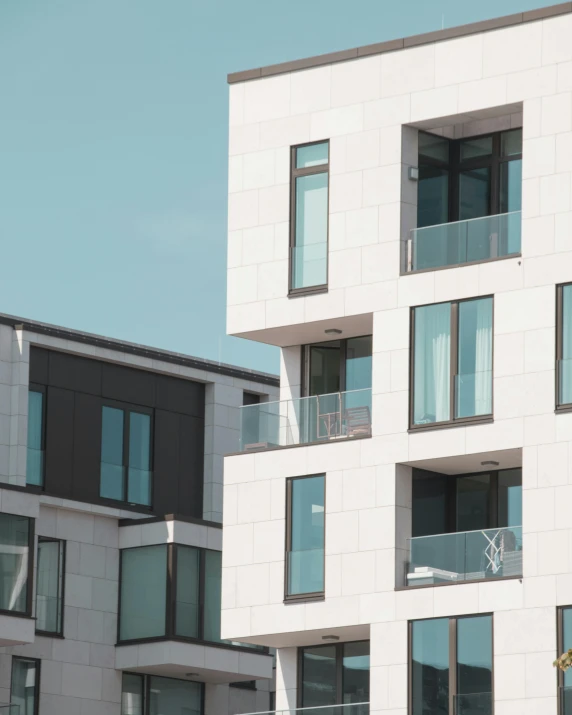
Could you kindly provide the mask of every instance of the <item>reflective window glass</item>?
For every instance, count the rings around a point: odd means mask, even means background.
[[[302,707],[316,707],[336,704],[337,689],[336,684],[336,646],[319,646],[312,648],[304,648],[302,654]]]
[[[36,630],[46,632],[61,633],[62,625],[64,566],[64,542],[57,540],[44,540],[40,538],[38,542],[37,557],[36,592]]]
[[[296,168],[298,169],[321,165],[328,163],[329,145],[327,141],[322,143],[309,145],[300,147],[296,149]]]
[[[155,545],[122,550],[121,557],[120,609],[120,640],[156,637],[165,635],[166,621],[167,559],[167,545]]]
[[[17,657],[13,657],[12,664],[11,703],[19,708],[18,715],[38,715],[37,705],[39,693],[37,692],[39,671],[40,666],[39,661],[31,659]]]
[[[181,636],[197,638],[199,634],[199,622],[200,606],[199,589],[200,555],[199,549],[185,546],[178,545],[176,550],[177,566],[176,589],[176,634]]]
[[[144,676],[130,673],[122,673],[121,715],[144,715]]]
[[[42,445],[43,423],[43,404],[44,396],[42,392],[36,391],[30,389],[28,395],[28,432],[27,453],[26,484],[30,485],[41,486],[43,483],[43,456]]]
[[[450,369],[451,303],[444,303],[415,308],[414,351],[414,424],[418,425],[450,420]]]
[[[27,600],[29,584],[28,579],[29,558],[30,520],[26,517],[4,513],[0,513],[0,610],[13,611],[23,613],[27,612]]]
[[[370,678],[370,644],[368,640],[363,642],[347,643],[343,644],[343,660],[342,664],[343,670],[342,676],[343,682],[343,703],[368,703],[370,698],[370,692],[369,688]]]
[[[149,677],[149,715],[201,715],[201,687],[200,683],[154,676]]]
[[[411,680],[412,690],[412,715],[449,715],[449,618],[431,619],[433,620],[413,621],[412,628]]]
[[[291,480],[291,532],[288,559],[288,593],[292,595],[324,591],[324,476],[312,477]]]
[[[102,430],[101,465],[100,496],[111,499],[123,500],[124,496],[123,440],[124,436],[124,410],[104,406],[102,410]]]

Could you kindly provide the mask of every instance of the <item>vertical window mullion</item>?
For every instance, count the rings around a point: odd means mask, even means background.
[[[199,549],[199,586],[198,584],[199,591],[199,613],[198,636],[201,640],[204,640],[204,636],[205,630],[204,626],[205,612],[205,567],[206,555],[204,549]]]
[[[176,603],[177,583],[177,558],[176,545],[171,543],[167,545],[168,552],[167,557],[167,576],[166,595],[165,632],[167,638],[172,637],[176,631],[177,601]]]
[[[338,643],[336,647],[336,705],[343,704],[343,653],[344,643]]]
[[[124,434],[123,453],[124,475],[124,501],[128,502],[129,490],[129,449],[130,427],[130,418],[131,414],[130,410],[124,410]]]

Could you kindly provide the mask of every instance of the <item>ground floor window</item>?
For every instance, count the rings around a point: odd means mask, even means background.
[[[203,684],[201,683],[169,678],[128,673],[123,673],[122,683],[121,715],[201,715],[203,710]]]
[[[300,671],[299,706],[306,708],[346,704],[355,704],[351,714],[360,715],[369,712],[369,708],[360,709],[359,704],[369,704],[369,683],[370,649],[369,641],[360,641],[307,647],[299,649],[299,667]]]

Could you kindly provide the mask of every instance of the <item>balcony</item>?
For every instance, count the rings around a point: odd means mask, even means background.
[[[493,711],[493,699],[491,691],[469,694],[459,694],[454,696],[454,715],[492,715]]]
[[[369,703],[355,703],[353,704],[348,704],[321,706],[268,711],[256,713],[250,713],[246,715],[369,715]],[[474,715],[467,710],[463,715]],[[485,715],[485,710],[482,714]]]
[[[410,559],[406,579],[406,586],[430,585],[522,576],[522,526],[493,528],[485,530],[433,535],[411,538],[409,542]],[[472,713],[471,708],[458,713]]]
[[[341,439],[371,436],[371,388],[306,397],[290,400],[255,404],[241,407],[240,451],[249,451],[326,442]]]
[[[507,213],[413,229],[408,244],[407,272],[411,272],[446,267],[460,266],[469,263],[486,261],[521,254],[521,210]]]

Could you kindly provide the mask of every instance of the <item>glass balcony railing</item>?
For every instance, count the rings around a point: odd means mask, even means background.
[[[327,284],[327,258],[328,246],[327,242],[320,242],[291,247],[291,287],[293,290],[317,286],[321,286]]]
[[[419,228],[412,230],[408,248],[408,270],[412,271],[458,265],[514,255],[521,252],[521,211],[514,212]]]
[[[564,686],[559,688],[559,701],[560,705],[559,710],[559,715],[572,715],[572,686]]]
[[[522,526],[512,526],[476,531],[443,534],[410,538],[409,543],[410,557],[408,571],[406,575],[406,585],[410,586],[443,583],[452,583],[484,579],[522,576]]]
[[[260,403],[241,407],[240,451],[306,444],[331,440],[371,435],[371,388],[366,389],[312,396],[277,402]]]
[[[347,703],[348,704],[322,706],[268,711],[246,714],[249,715],[369,715],[370,703]]]
[[[459,694],[454,697],[454,715],[492,715],[493,711],[493,700],[491,691],[469,694]]]

